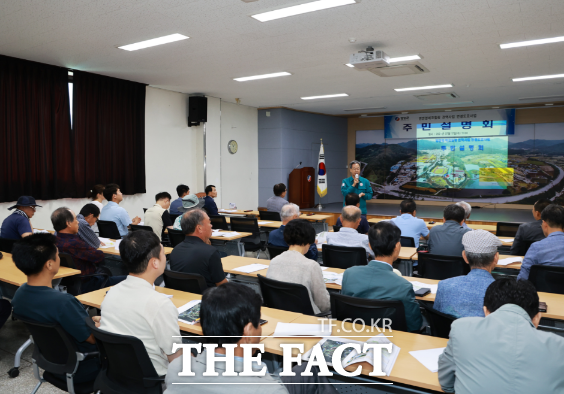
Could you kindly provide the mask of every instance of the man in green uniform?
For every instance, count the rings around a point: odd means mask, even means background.
[[[341,190],[343,197],[343,206],[345,206],[345,197],[350,193],[355,193],[359,195],[360,199],[360,207],[362,216],[367,214],[366,201],[372,199],[373,192],[370,183],[366,178],[360,177],[361,164],[357,160],[350,162],[349,166],[351,177],[346,178],[342,181]]]

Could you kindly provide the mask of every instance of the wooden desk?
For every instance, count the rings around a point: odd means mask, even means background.
[[[438,373],[432,373],[408,352],[412,351],[446,347],[447,339],[403,332],[394,330],[391,334],[390,341],[401,349],[390,375],[377,378],[384,380],[418,387],[430,390],[442,391],[438,381]],[[322,338],[275,338],[269,337],[261,341],[265,346],[265,351],[273,354],[282,355],[280,344],[285,343],[297,344],[302,342],[306,352],[314,346]],[[343,323],[343,329],[352,331],[350,333],[338,332],[341,328],[341,323],[337,321],[338,327],[333,327],[332,336],[340,337],[360,335],[354,331],[352,323]],[[291,323],[312,324],[319,324],[321,318],[303,315]],[[362,373],[366,378],[373,368],[369,363],[362,363]],[[355,340],[364,341],[378,334],[377,330],[369,336],[361,338],[349,338]],[[344,369],[351,371],[357,369],[359,364],[354,364]],[[357,330],[362,330],[362,325],[357,325]],[[390,335],[389,331],[383,335]]]
[[[3,257],[0,261],[0,281],[2,281],[19,287],[23,284],[27,282],[27,276],[23,272],[18,269],[13,261],[11,254],[3,252]],[[53,279],[58,279],[75,275],[79,275],[82,271],[78,270],[65,267],[60,267],[58,272]]]
[[[289,323],[304,315],[296,313],[262,307],[261,310],[261,318],[269,321],[262,326],[262,333],[266,336],[273,334],[278,322]],[[160,293],[174,296],[170,299],[177,308],[193,300],[201,300],[202,296],[198,294],[189,293],[157,286],[155,290]],[[110,287],[80,295],[76,297],[82,304],[100,309],[106,294]],[[181,331],[196,335],[203,335],[202,329],[200,324],[191,325],[183,322],[177,321]]]
[[[210,239],[224,241],[232,241],[247,237],[252,235],[252,233],[242,232],[240,232],[236,235],[228,237],[218,236],[214,236],[210,237]],[[220,232],[230,232],[232,231],[228,231],[220,230]]]
[[[494,234],[496,233],[497,227],[496,225],[478,224],[467,224],[468,227],[474,230],[481,229],[491,232]],[[428,229],[430,229],[436,226],[443,225],[444,223],[440,220],[435,220],[435,223],[432,224],[428,222],[430,221],[425,221],[426,224]],[[373,218],[368,220],[369,223],[377,223],[381,221],[389,221],[390,219]]]
[[[496,268],[501,268],[520,269],[522,264],[523,263],[511,263],[513,264],[505,265],[497,265]],[[499,259],[503,259],[513,257],[522,257],[524,256],[519,256],[503,255],[499,254]],[[418,260],[418,255],[416,252],[410,259],[415,261]]]
[[[218,212],[221,215],[235,215],[254,216],[259,216],[259,212],[258,210],[254,210],[246,212],[243,210],[228,210],[234,212],[222,212],[222,209],[219,209]]]
[[[417,254],[417,248],[411,247],[402,247],[400,253],[398,257],[398,259],[407,260],[411,260],[413,256]],[[317,244],[317,248],[320,253],[322,250],[322,246],[326,244]]]
[[[119,250],[116,250],[114,245],[110,247],[102,247],[97,249],[101,251],[105,254],[107,254],[119,256],[120,254]],[[173,249],[172,247],[164,247],[164,251],[165,255],[167,255],[171,253]],[[114,241],[116,240],[111,240]]]
[[[259,227],[278,228],[282,225],[282,222],[281,221],[277,221],[265,220],[257,219]],[[226,217],[226,221],[229,225],[231,217],[230,219],[230,217]],[[261,225],[261,222],[269,222],[267,223],[262,223]]]
[[[498,238],[502,243],[503,246],[511,246],[513,245],[513,241],[508,242],[505,240],[509,239],[513,239],[515,238],[507,237],[498,237]]]

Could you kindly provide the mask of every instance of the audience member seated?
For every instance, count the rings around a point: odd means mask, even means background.
[[[123,200],[123,196],[118,184],[107,184],[104,190],[104,196],[108,202],[103,208],[100,215],[100,220],[108,221],[112,221],[116,223],[119,232],[122,237],[128,234],[128,228],[130,224],[137,225],[142,221],[138,216],[131,220],[126,210],[118,205]]]
[[[296,219],[289,221],[284,230],[284,239],[287,245],[289,245],[289,250],[282,253],[271,260],[266,276],[268,278],[280,281],[301,284],[307,288],[312,306],[315,314],[330,310],[330,301],[329,294],[326,288],[321,267],[317,262],[307,258],[304,256],[315,242],[315,231],[312,226],[307,220],[301,219]]]
[[[564,207],[555,204],[551,204],[544,209],[541,214],[543,232],[546,238],[531,245],[523,260],[518,279],[528,279],[531,267],[534,265],[544,265],[549,266],[564,267]]]
[[[312,369],[313,377],[300,376],[308,363],[304,362],[292,369],[296,376],[292,377],[281,377],[267,372],[264,376],[223,376],[226,370],[225,361],[216,361],[211,369],[219,376],[203,376],[208,371],[207,360],[207,349],[202,347],[202,352],[191,360],[191,370],[196,376],[178,376],[184,370],[182,357],[170,363],[166,379],[166,394],[179,394],[191,391],[208,394],[221,394],[225,392],[224,387],[229,387],[230,394],[241,393],[281,394],[289,393],[296,394],[336,394],[336,391],[326,378],[318,376],[319,369],[315,365]],[[238,344],[234,349],[234,372],[239,373],[244,371],[244,352],[241,344],[259,344],[262,333],[260,322],[262,300],[256,292],[247,286],[236,283],[229,283],[223,286],[206,291],[202,298],[200,309],[200,322],[204,336],[213,336],[209,342],[218,345],[214,350],[214,357],[227,358],[226,344]],[[259,372],[268,366],[262,363],[253,363],[253,371]],[[190,390],[190,383],[194,385]]]
[[[484,295],[488,287],[494,280],[491,272],[496,266],[500,256],[497,249],[501,244],[498,238],[490,232],[483,230],[468,231],[462,238],[464,249],[462,256],[472,270],[466,275],[447,279],[439,282],[433,309],[459,318],[473,316],[484,317],[483,306]]]
[[[105,186],[100,184],[96,184],[87,194],[87,198],[91,198],[92,200],[91,204],[95,205],[99,208],[100,212],[102,210],[104,206],[102,202],[103,202],[104,198],[104,192]]]
[[[379,222],[369,230],[368,235],[371,248],[376,258],[364,266],[352,266],[344,272],[341,293],[348,296],[378,300],[398,300],[403,302],[408,330],[412,332],[419,332],[423,323],[419,305],[415,298],[415,294],[411,283],[395,273],[392,264],[399,256],[401,249],[401,232],[398,227],[389,222]]]
[[[99,247],[104,245],[100,240],[94,231],[92,227],[96,225],[98,218],[100,214],[100,210],[97,205],[90,203],[84,206],[76,217],[79,224],[78,235],[81,239],[94,249],[98,249]]]
[[[287,203],[287,204],[283,206],[280,213],[282,224],[278,229],[271,231],[269,235],[268,244],[274,246],[289,247],[284,238],[284,232],[287,224],[291,221],[298,218],[300,215],[299,207],[295,204],[291,203]],[[317,246],[314,241],[305,255],[305,257],[313,260],[317,262],[318,256],[318,251]]]
[[[171,214],[179,215],[183,213],[179,210],[178,210],[182,205],[182,199],[186,196],[190,194],[190,190],[188,186],[183,184],[177,186],[176,190],[178,195],[178,198],[173,201],[170,206],[170,214]]]
[[[462,207],[455,204],[450,204],[444,210],[444,216],[443,220],[444,224],[432,227],[430,231],[428,244],[430,253],[438,255],[453,256],[462,256],[463,247],[462,242],[462,238],[470,229],[462,227],[465,215],[465,211]]]
[[[219,251],[211,245],[210,238],[212,234],[212,226],[209,216],[201,209],[195,209],[183,214],[181,222],[181,228],[186,237],[183,241],[175,247],[169,257],[170,265],[172,271],[203,275],[209,288],[228,283],[224,272]]]
[[[42,207],[37,205],[35,199],[30,196],[22,196],[17,199],[16,205],[8,208],[8,210],[16,210],[4,220],[0,230],[0,238],[3,238],[15,240],[20,240],[24,237],[31,235],[33,232],[33,228],[30,220],[34,215],[37,207]]]
[[[151,227],[160,240],[162,240],[162,235],[165,228],[173,229],[173,224],[168,209],[171,204],[171,197],[169,193],[165,192],[159,192],[155,198],[156,202],[154,206],[148,209],[145,213],[144,225]]]
[[[182,197],[182,205],[178,209],[179,212],[184,213],[199,208],[203,208],[205,202],[203,198],[199,198],[194,194],[190,194]],[[173,229],[181,231],[182,230],[181,225],[182,215],[179,215],[176,219],[173,225]]]
[[[363,247],[366,251],[368,259],[373,257],[373,253],[369,246],[368,235],[359,233],[356,229],[358,228],[361,220],[361,209],[355,206],[345,206],[342,211],[340,218],[342,226],[338,232],[328,232],[326,236],[328,246],[329,245],[343,246],[350,247]]]
[[[61,207],[54,211],[51,216],[51,220],[54,229],[57,233],[56,238],[56,242],[59,252],[71,255],[76,268],[80,270],[82,275],[91,275],[96,274],[99,270],[99,265],[104,262],[104,253],[101,251],[90,246],[82,239],[78,235],[79,227],[79,223],[73,211],[65,207]],[[82,294],[99,289],[105,280],[103,275],[86,278],[84,279],[81,286]],[[113,276],[108,279],[106,286],[114,285],[124,280],[126,276]]]
[[[285,184],[281,183],[277,183],[273,188],[274,196],[269,198],[266,205],[267,211],[281,212],[282,207],[289,203],[285,198],[287,191]]]
[[[349,193],[345,198],[345,206],[353,206],[360,207],[360,199],[357,193]],[[366,215],[361,215],[361,220],[359,225],[356,229],[358,233],[363,234],[367,234],[370,227],[369,223],[365,216]],[[336,226],[342,227],[341,217],[339,217],[336,222]]]
[[[395,224],[400,230],[402,236],[414,238],[415,246],[418,249],[421,236],[427,240],[429,237],[429,230],[424,220],[420,219],[416,217],[416,204],[414,200],[409,199],[401,202],[400,207],[400,215],[395,218],[391,219],[391,222]]]
[[[564,351],[564,339],[557,335],[537,330],[541,317],[539,310],[539,297],[531,282],[516,280],[512,277],[495,280],[488,288],[484,300],[484,308],[485,318],[471,317],[457,320],[452,323],[449,340],[446,348],[439,358],[439,383],[445,392],[460,394],[491,393],[552,393],[561,392],[564,387],[564,375],[562,371],[562,355]]]
[[[524,223],[519,226],[510,250],[510,255],[522,256],[526,253],[530,244],[542,240],[546,238],[542,228],[542,221],[541,216],[542,212],[547,206],[551,204],[551,201],[547,199],[540,199],[533,205],[532,213],[535,220],[534,222]]]
[[[468,227],[467,223],[467,219],[468,220],[471,214],[472,208],[470,204],[466,202],[462,201],[455,204],[463,208],[465,212],[465,218],[461,225],[462,225],[464,228],[472,230]]]
[[[181,349],[173,353],[173,344],[182,342],[178,325],[178,311],[171,299],[155,290],[154,281],[163,274],[166,267],[166,259],[163,247],[155,233],[145,231],[135,231],[123,238],[119,244],[120,255],[129,272],[126,280],[111,288],[105,296],[101,309],[102,316],[100,328],[111,333],[136,337],[142,341],[156,371],[159,376],[167,373],[168,364],[183,353]]]
[[[89,353],[98,351],[94,337],[84,320],[89,316],[82,304],[71,294],[61,292],[52,288],[53,277],[59,272],[60,261],[56,244],[56,237],[51,234],[40,233],[31,235],[20,242],[15,244],[13,250],[13,260],[17,268],[27,276],[27,282],[18,288],[12,300],[14,314],[39,323],[59,324],[73,339],[79,352]],[[94,358],[81,362],[74,378],[75,384],[94,380],[100,371],[100,359]],[[55,375],[65,382],[66,376],[62,375]],[[96,315],[93,320],[98,323],[100,318]]]
[[[213,185],[208,185],[205,189],[206,196],[204,198],[204,207],[203,207],[209,216],[216,216],[219,214],[217,206],[214,200],[215,197],[217,197],[217,191],[215,186]]]

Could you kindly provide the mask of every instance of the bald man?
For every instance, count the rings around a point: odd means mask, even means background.
[[[340,218],[342,225],[341,229],[337,232],[331,232],[327,234],[327,243],[331,245],[351,247],[364,247],[367,253],[367,258],[373,259],[374,254],[370,248],[367,234],[359,234],[357,230],[361,220],[361,208],[354,206],[345,206],[342,210]]]

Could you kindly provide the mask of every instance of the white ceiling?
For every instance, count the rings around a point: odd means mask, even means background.
[[[233,102],[239,97],[242,104],[258,107],[280,106],[332,114],[343,114],[347,108],[385,107],[389,110],[430,109],[412,95],[425,91],[396,93],[393,88],[453,83],[455,88],[440,90],[457,92],[461,101],[473,101],[475,105],[495,105],[517,103],[520,97],[564,94],[564,79],[513,83],[510,78],[564,73],[564,43],[501,50],[498,44],[564,35],[564,0],[363,0],[357,4],[261,23],[249,16],[253,14],[302,3],[307,0],[260,0],[246,4],[240,0],[1,0],[0,5],[0,54],[22,58],[146,83],[156,87],[187,93],[199,92]],[[345,67],[350,54],[368,46],[383,50],[391,57],[420,54],[424,57],[420,62],[431,71],[426,74],[387,78]],[[191,39],[133,52],[118,50],[118,46],[167,35],[174,33],[186,34]],[[293,76],[237,83],[233,78],[288,70]],[[299,97],[347,92],[351,97],[302,102]],[[353,37],[358,41],[352,44],[347,40]]]

